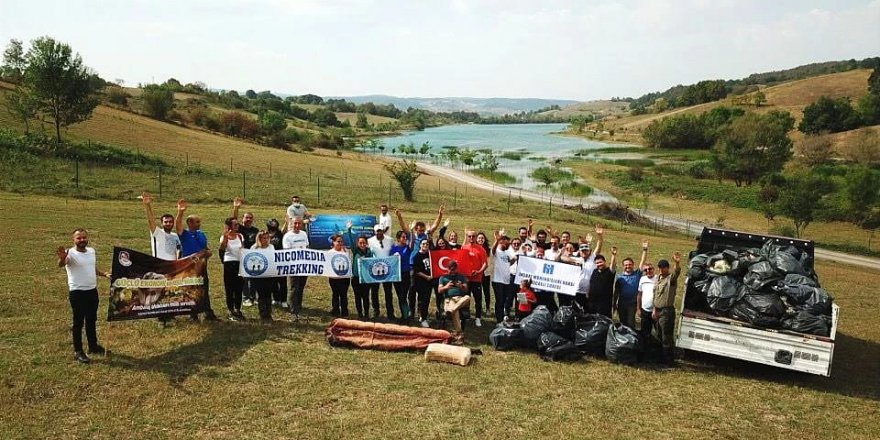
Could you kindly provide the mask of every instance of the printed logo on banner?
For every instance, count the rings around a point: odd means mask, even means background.
[[[125,251],[120,251],[118,257],[118,262],[124,267],[128,267],[132,265],[132,263],[130,259],[129,253]]]
[[[550,264],[544,264],[543,269],[543,273],[552,275],[554,271],[554,266]]]
[[[372,261],[369,267],[370,273],[374,279],[379,280],[384,280],[390,276],[391,272],[391,267],[384,261]]]
[[[258,276],[264,273],[269,268],[269,261],[264,255],[258,252],[250,252],[245,255],[244,261],[242,263],[246,273],[251,276]]]
[[[350,260],[347,256],[338,254],[333,256],[331,260],[331,265],[332,269],[336,275],[340,276],[344,276],[349,273],[350,265]]]

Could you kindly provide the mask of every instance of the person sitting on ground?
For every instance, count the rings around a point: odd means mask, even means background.
[[[468,279],[463,275],[458,273],[458,263],[454,260],[449,263],[449,273],[441,277],[439,281],[439,291],[444,294],[445,298],[444,305],[444,310],[449,313],[453,324],[453,338],[452,343],[459,344],[463,342],[464,336],[461,322],[460,311],[468,307],[471,301],[471,297],[468,293]]]
[[[534,307],[538,300],[536,294],[531,288],[531,281],[528,279],[523,279],[520,284],[520,289],[517,298],[518,305],[517,306],[516,320],[519,321],[531,314]]]

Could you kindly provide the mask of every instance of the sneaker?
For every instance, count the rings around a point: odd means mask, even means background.
[[[236,314],[232,313],[229,314],[228,319],[230,321],[236,322],[234,321],[240,321],[240,320]]]
[[[475,326],[477,327],[481,327],[482,325],[481,320],[480,318],[476,318],[475,321]]]
[[[254,303],[249,299],[245,299],[242,301],[242,305],[246,307],[250,307],[254,305]]]
[[[430,326],[427,320],[426,319],[422,319],[420,322],[421,327],[425,328],[429,328]]]
[[[286,302],[281,302],[280,305],[281,308],[285,309],[289,309],[290,307],[288,303]]]
[[[79,362],[83,364],[89,364],[91,359],[87,356],[81,351],[77,351],[76,353],[75,351],[74,359],[78,362]]]
[[[276,307],[280,307],[281,306],[281,302],[279,301],[274,301],[273,299],[272,304],[272,306]]]
[[[105,348],[100,345],[97,345],[94,347],[89,348],[88,352],[89,354],[106,355],[107,352]]]

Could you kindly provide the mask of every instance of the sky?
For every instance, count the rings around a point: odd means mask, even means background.
[[[808,63],[880,56],[880,0],[815,1],[811,0],[630,0],[609,1],[449,0],[148,0],[64,1],[0,0],[0,40],[4,46],[13,38],[27,42],[45,34],[68,44],[103,78],[133,86],[175,78],[184,83],[200,81],[213,89],[271,91],[282,94],[312,93],[326,97],[383,94],[405,97],[518,97],[588,100],[640,95],[706,79],[738,79],[753,73],[789,68]]]

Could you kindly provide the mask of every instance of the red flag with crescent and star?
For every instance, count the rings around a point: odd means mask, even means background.
[[[473,269],[473,257],[466,251],[460,249],[456,250],[430,250],[430,254],[432,273],[432,277],[436,279],[449,273],[448,265],[453,260],[458,263],[458,272],[467,276]]]

